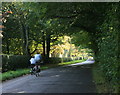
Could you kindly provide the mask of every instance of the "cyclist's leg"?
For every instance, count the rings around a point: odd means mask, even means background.
[[[36,68],[39,69],[39,63],[40,65],[39,61],[40,60],[36,61]]]
[[[36,69],[38,73],[39,72],[41,71],[40,66],[41,65],[36,65]]]
[[[31,69],[33,72],[35,64],[31,64]]]

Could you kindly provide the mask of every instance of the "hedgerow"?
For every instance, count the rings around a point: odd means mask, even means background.
[[[120,66],[120,43],[119,45],[120,41],[120,27],[119,29],[120,23],[119,21],[120,17],[120,11],[119,4],[113,4],[113,6],[112,4],[108,10],[107,10],[104,22],[103,23],[100,28],[102,33],[100,34],[100,38],[98,40],[98,46],[99,50],[98,52],[97,59],[99,62],[99,67],[104,73],[104,75],[107,81],[110,85],[111,92],[119,92],[120,90],[120,83],[119,78],[120,80],[120,74],[119,70]]]

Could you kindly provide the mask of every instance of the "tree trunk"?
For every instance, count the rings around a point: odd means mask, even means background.
[[[23,45],[23,55],[28,55],[29,54],[28,43],[28,27],[26,26],[22,23],[22,33]]]
[[[47,63],[45,61],[45,57],[46,53],[44,52],[46,52],[45,45],[45,34],[46,33],[42,32],[43,34],[42,39],[43,39],[42,43],[43,41],[43,57],[42,55],[43,60],[43,64]]]
[[[26,36],[26,40],[25,38],[26,42],[26,49],[25,47],[26,51],[26,54],[29,55],[30,55],[29,46],[28,48],[29,44],[29,39],[27,38],[29,38],[28,34],[29,30],[29,28],[30,27],[26,26],[26,32],[25,30]]]
[[[46,55],[47,59],[49,59],[50,49],[50,42],[51,38],[49,33],[46,38],[47,49],[46,47],[47,51],[47,57]]]

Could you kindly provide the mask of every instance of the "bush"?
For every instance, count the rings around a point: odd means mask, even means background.
[[[5,72],[14,70],[23,68],[27,68],[30,64],[29,59],[31,58],[29,56],[25,55],[2,55],[2,72]],[[70,58],[62,58],[56,57],[52,57],[48,59],[46,59],[47,64],[48,63],[50,63],[57,64],[63,62],[68,62],[73,60]]]
[[[11,71],[9,70],[14,70],[22,68],[24,68],[28,67],[30,63],[29,62],[30,57],[26,55],[2,55],[2,72]]]
[[[99,52],[97,56],[97,59],[100,64],[99,63],[99,68],[104,74],[106,80],[110,85],[110,90],[111,88],[110,92],[114,92],[116,93],[120,91],[120,80],[119,82],[120,76],[119,68],[120,64],[119,66],[120,52],[120,29],[118,28],[120,24],[119,19],[118,21],[119,17],[117,16],[120,16],[119,12],[120,8],[117,7],[120,5],[114,4],[113,4],[109,10],[108,8],[108,10],[105,17],[106,18],[104,22],[101,26],[101,34],[99,34],[98,44]]]

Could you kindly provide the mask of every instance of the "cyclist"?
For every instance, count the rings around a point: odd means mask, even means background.
[[[36,65],[36,61],[33,55],[30,60],[31,68],[32,71],[30,72],[32,72],[35,65]]]
[[[36,61],[36,63],[40,63],[41,59],[41,53],[40,55],[38,51],[37,54],[34,55],[34,57]]]
[[[42,60],[41,54],[39,54],[38,50],[37,52],[34,56],[34,58],[36,62],[36,67],[39,71],[41,69],[39,68],[38,67],[39,63],[40,65],[41,58]]]

